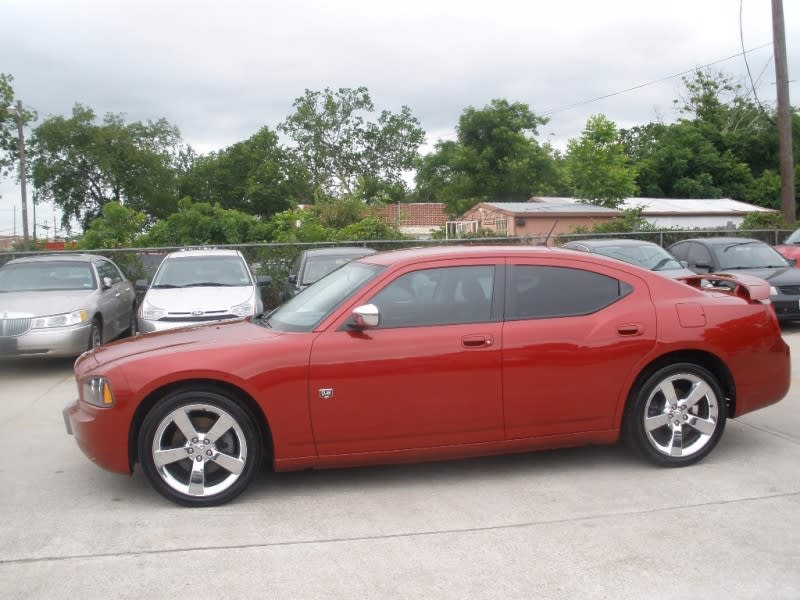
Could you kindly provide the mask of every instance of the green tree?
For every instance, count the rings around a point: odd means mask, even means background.
[[[176,208],[175,177],[180,148],[180,133],[165,120],[125,123],[122,115],[108,114],[98,125],[93,109],[76,104],[69,119],[61,116],[50,117],[34,129],[31,140],[32,178],[39,200],[49,200],[61,208],[65,225],[73,218],[80,219],[85,229],[100,214],[103,206],[110,202],[122,203],[153,218],[164,218]]]
[[[136,211],[117,202],[109,202],[102,207],[102,215],[95,219],[84,233],[80,246],[87,249],[110,248],[128,248],[137,246],[148,218],[144,213]]]
[[[179,195],[218,204],[223,207],[266,217],[289,208],[299,202],[307,202],[311,194],[308,174],[289,152],[278,143],[278,136],[267,127],[262,127],[258,132],[246,140],[232,145],[222,150],[198,157],[185,155],[184,162],[190,162],[179,179]]]
[[[424,132],[408,107],[403,106],[398,114],[383,109],[374,121],[366,118],[376,110],[366,87],[353,88],[340,88],[334,92],[328,88],[321,92],[308,90],[293,103],[295,111],[278,128],[294,141],[296,153],[310,174],[312,187],[335,197],[354,193],[360,180],[375,180],[392,184],[401,183],[403,172],[412,168],[419,148],[424,139]]]
[[[557,153],[547,144],[540,145],[535,139],[539,126],[546,123],[547,119],[538,116],[524,103],[496,99],[482,109],[468,107],[462,114],[456,127],[457,141],[437,141],[434,151],[418,160],[416,179],[417,195],[421,201],[445,201],[451,214],[459,214],[479,201],[490,199],[497,201],[525,201],[532,195],[555,193],[563,189],[563,180]]]
[[[204,202],[193,202],[188,197],[178,201],[178,210],[154,224],[148,233],[140,239],[144,246],[175,246],[217,244],[237,244],[266,241],[270,239],[270,233],[268,225],[257,217],[232,209],[225,209],[218,205]]]
[[[569,140],[565,162],[566,171],[573,189],[574,196],[590,203],[615,209],[625,198],[637,194],[636,171],[630,165],[615,124],[603,115],[596,115],[589,118],[580,138]]]
[[[13,86],[13,75],[0,73],[0,176],[7,176],[13,173],[18,163],[18,116],[8,108],[15,104],[15,96]],[[23,107],[23,123],[27,125],[36,120],[37,116],[35,112]]]

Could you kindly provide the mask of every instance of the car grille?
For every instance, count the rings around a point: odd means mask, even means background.
[[[217,312],[207,312],[202,315],[193,315],[190,313],[170,313],[165,317],[159,320],[163,322],[204,322],[238,318],[236,315],[231,314],[221,311]]]
[[[0,319],[0,336],[6,336],[8,337],[19,336],[27,332],[30,328],[32,319],[28,318],[16,318],[12,319]]]
[[[800,295],[800,285],[792,285],[790,286],[781,286],[778,288],[781,293],[785,295]]]

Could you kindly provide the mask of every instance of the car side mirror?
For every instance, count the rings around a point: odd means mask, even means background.
[[[270,276],[257,276],[256,281],[258,286],[264,286],[268,285],[272,283],[272,277]]]
[[[136,280],[136,281],[134,285],[136,291],[144,292],[148,290],[149,288],[149,281],[145,279]]]
[[[295,274],[290,274],[288,278],[289,283],[292,284],[296,284],[297,282],[297,275]]]
[[[380,320],[380,315],[378,307],[373,304],[367,304],[356,307],[352,312],[352,320],[350,324],[352,328],[361,330],[366,329],[378,327]]]
[[[102,277],[102,289],[105,290],[110,289],[112,286],[112,282],[111,278],[107,277]]]
[[[795,258],[788,258],[787,261],[791,267],[796,267],[797,265],[797,259]]]

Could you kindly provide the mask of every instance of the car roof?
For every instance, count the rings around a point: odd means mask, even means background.
[[[675,243],[688,242],[697,242],[709,246],[720,246],[741,243],[758,243],[765,244],[765,242],[753,238],[731,237],[711,237],[707,238],[692,238]]]
[[[404,263],[411,263],[425,259],[436,259],[482,257],[491,258],[513,256],[552,256],[556,254],[574,259],[575,255],[574,251],[553,249],[542,246],[465,246],[455,245],[449,246],[419,247],[385,252],[361,258],[359,261],[386,266]]]
[[[305,250],[304,253],[306,257],[317,256],[363,256],[375,254],[376,250],[364,247],[332,247],[328,248],[317,248]]]
[[[26,256],[10,260],[5,264],[19,264],[26,263],[49,262],[82,262],[93,263],[105,258],[97,255],[83,254],[42,254],[44,255]]]
[[[659,245],[649,241],[635,239],[619,238],[605,238],[601,239],[587,239],[575,240],[568,242],[565,246],[572,244],[582,244],[588,247],[592,247],[596,248],[614,246],[614,247],[625,246],[638,246],[647,245],[660,247]]]
[[[186,258],[195,257],[220,256],[241,256],[241,254],[238,250],[232,249],[203,248],[199,249],[186,249],[173,252],[167,255],[164,259]]]

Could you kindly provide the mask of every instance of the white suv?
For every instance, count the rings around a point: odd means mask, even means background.
[[[138,310],[138,328],[141,333],[158,331],[213,321],[244,317],[258,314],[264,310],[259,287],[270,283],[270,277],[254,278],[239,250],[224,249],[179,250],[167,255],[161,263],[151,283],[141,280],[136,282],[137,291],[147,290]]]

